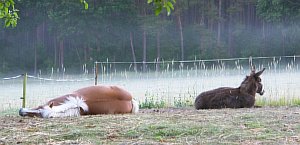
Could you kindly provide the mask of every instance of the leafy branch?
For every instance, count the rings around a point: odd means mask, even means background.
[[[146,3],[150,4],[154,4],[155,8],[155,15],[159,15],[163,9],[163,8],[166,9],[168,17],[171,13],[171,10],[174,10],[174,6],[173,6],[176,2],[176,0],[148,0],[148,2]]]
[[[14,8],[15,3],[14,0],[0,0],[0,19],[3,19],[5,24],[4,27],[8,27],[13,26],[11,27],[16,27],[18,19],[19,19],[18,12],[18,10]],[[87,4],[86,0],[79,0],[81,1],[79,2],[83,4],[85,9],[88,9],[88,2]]]
[[[80,3],[84,4],[84,8],[87,9],[88,9],[88,2],[87,4],[86,0],[80,0]]]
[[[14,8],[14,6],[15,2],[12,0],[0,0],[0,19],[4,19],[5,27],[11,27],[9,26],[16,27],[17,23],[17,21],[19,18],[18,14],[18,10]]]
[[[15,3],[14,0],[0,0],[0,19],[3,19],[5,24],[4,26],[7,27],[11,27],[9,26],[16,27],[18,19],[19,19],[18,12],[18,10],[14,8]],[[166,9],[167,13],[167,15],[169,15],[171,14],[171,10],[174,10],[174,6],[173,6],[176,2],[176,0],[147,0],[148,4],[154,4],[155,8],[155,15],[159,15],[163,9]],[[81,2],[83,4],[85,9],[88,9],[88,3],[85,1],[87,0],[80,0],[80,4]]]

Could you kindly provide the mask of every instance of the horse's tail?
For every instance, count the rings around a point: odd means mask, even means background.
[[[136,100],[132,99],[132,109],[131,113],[138,113],[139,109],[139,104]]]

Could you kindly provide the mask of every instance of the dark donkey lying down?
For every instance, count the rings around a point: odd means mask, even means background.
[[[264,67],[262,70],[256,73],[255,74],[255,69],[252,69],[250,76],[246,76],[245,80],[244,80],[238,88],[223,87],[208,91],[202,93],[198,96],[196,98],[194,105],[197,110],[202,109],[210,109],[231,108],[249,108],[254,106],[255,102],[255,94],[258,93],[262,96],[264,92],[262,88],[261,80],[260,76],[263,72],[265,69]]]

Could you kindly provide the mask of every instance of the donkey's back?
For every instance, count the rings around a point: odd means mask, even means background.
[[[261,80],[260,76],[263,72],[265,69],[262,70],[256,73],[254,68],[252,70],[249,76],[247,76],[238,88],[223,87],[208,91],[202,93],[198,96],[196,98],[194,105],[197,110],[200,109],[209,109],[230,108],[249,108],[254,106],[255,102],[255,94],[258,93],[262,96],[264,92],[262,88]]]
[[[253,106],[255,102],[255,98],[250,96],[248,95],[250,94],[241,94],[239,88],[235,88],[223,87],[221,88],[219,88],[212,90],[204,92],[197,96],[195,101],[194,105],[197,110],[202,109],[211,109],[230,108],[248,108]]]

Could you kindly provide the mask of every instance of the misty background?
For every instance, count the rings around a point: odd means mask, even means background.
[[[86,66],[91,72],[95,61],[139,62],[158,61],[171,61],[214,59],[230,58],[272,56],[291,56],[300,54],[300,2],[296,0],[177,0],[173,11],[169,17],[164,10],[158,17],[154,13],[154,6],[148,5],[146,0],[87,0],[89,7],[86,11],[83,5],[76,0],[57,0],[53,1],[43,0],[33,0],[27,1],[21,0],[16,2],[15,6],[19,11],[19,18],[16,28],[0,28],[0,75],[29,72],[35,75],[41,72],[46,73],[53,71],[62,71],[66,68],[68,72],[77,73],[82,72],[82,66]],[[146,67],[138,64],[136,71],[145,71]],[[4,20],[0,20],[3,27]]]

